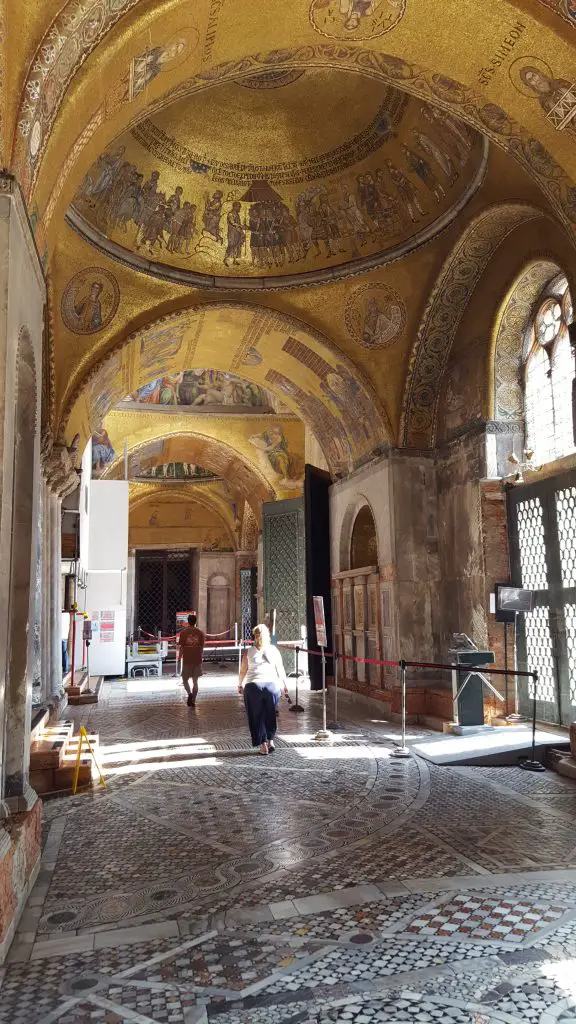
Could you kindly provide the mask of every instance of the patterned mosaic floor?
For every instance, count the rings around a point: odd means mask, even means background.
[[[100,704],[71,712],[79,723],[99,732],[108,790],[49,802],[44,806],[44,862],[6,966],[0,972],[0,1024],[202,1022],[218,1024],[451,1022],[455,1024],[576,1024],[576,786],[556,775],[529,776],[515,768],[440,768],[417,759],[396,760],[389,755],[399,737],[394,726],[371,717],[365,706],[343,697],[340,717],[345,725],[328,748],[313,741],[321,713],[320,696],[303,693],[306,712],[297,716],[282,706],[276,754],[265,759],[248,750],[243,709],[231,679],[215,671],[203,678],[198,710],[190,712],[172,681],[106,684]]]

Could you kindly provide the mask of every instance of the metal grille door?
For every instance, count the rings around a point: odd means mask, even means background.
[[[278,640],[299,640],[301,627],[306,621],[304,531],[304,512],[302,498],[263,504],[264,597],[266,611],[277,608],[277,623],[276,634]],[[292,668],[292,653],[284,662]]]
[[[576,474],[572,472],[562,476],[509,490],[508,501],[514,583],[534,592],[534,605],[531,613],[518,616],[517,644],[520,668],[536,669],[539,674],[537,697],[537,715],[540,720],[554,724],[568,724],[576,717]],[[520,711],[525,714],[531,714],[532,681],[522,680],[518,683]]]
[[[137,625],[143,630],[149,633],[155,633],[162,628],[164,596],[164,564],[162,556],[147,555],[139,558],[137,564]]]
[[[146,632],[155,634],[159,630],[165,635],[173,635],[176,630],[175,612],[189,610],[191,602],[191,569],[190,550],[166,550],[164,551],[141,551],[136,553],[136,625]]]
[[[241,613],[241,635],[244,640],[250,640],[252,637],[252,630],[256,623],[256,570],[253,568],[245,568],[240,570],[240,591]]]

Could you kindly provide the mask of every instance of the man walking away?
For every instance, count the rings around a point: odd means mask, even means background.
[[[187,702],[188,707],[195,707],[198,690],[198,679],[201,674],[201,670],[205,640],[205,634],[196,626],[197,617],[194,613],[188,616],[189,625],[181,631],[178,642],[178,648],[181,661],[181,669],[183,685],[188,695]],[[191,692],[189,682],[192,678],[193,687]]]

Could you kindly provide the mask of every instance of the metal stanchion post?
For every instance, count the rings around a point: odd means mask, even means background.
[[[525,770],[535,772],[543,772],[546,770],[543,764],[536,760],[536,756],[535,752],[536,744],[537,688],[538,680],[538,674],[536,671],[532,673],[533,681],[532,723],[532,735],[531,758],[519,761],[519,767]]]
[[[299,713],[305,710],[303,706],[299,702],[299,651],[300,649],[297,645],[294,649],[295,660],[294,658],[295,666],[296,688],[295,703],[290,705],[289,711],[296,713]]]
[[[242,657],[242,645],[243,641],[241,637],[240,639],[238,649],[238,675],[240,676],[241,665]]]
[[[402,734],[401,745],[392,749],[391,756],[402,758],[411,757],[410,749],[406,745],[406,683],[407,665],[405,660],[401,659],[399,663],[401,676],[401,726]]]
[[[318,730],[315,736],[315,739],[320,742],[325,742],[331,740],[331,734],[327,728],[327,717],[326,698],[327,694],[326,687],[326,663],[325,648],[321,645],[322,679],[322,694],[323,722],[322,729]]]
[[[329,729],[336,731],[345,728],[338,722],[338,655],[335,651],[333,655],[334,673],[334,720],[329,725]]]

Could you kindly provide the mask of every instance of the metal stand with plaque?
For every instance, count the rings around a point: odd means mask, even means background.
[[[479,650],[471,639],[465,634],[454,634],[449,654],[455,665],[452,675],[454,718],[457,729],[481,729],[487,728],[484,723],[484,703],[483,688],[485,685],[498,700],[503,701],[503,697],[487,678],[479,669],[495,663],[495,656],[493,652]],[[468,666],[471,670],[465,675],[457,666]]]
[[[514,639],[516,635],[516,626],[518,614],[530,612],[532,610],[533,596],[532,592],[521,588],[517,588],[507,584],[497,584],[495,590],[496,620],[503,623],[504,627],[505,692],[506,710],[506,721],[513,723],[523,721],[523,717],[519,714],[518,691],[518,682],[517,677],[514,673],[514,712],[508,714],[508,693],[509,689],[508,658],[509,645],[508,640],[508,627],[511,623],[514,627],[513,634]]]

